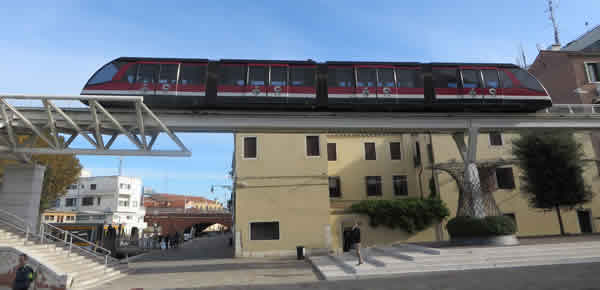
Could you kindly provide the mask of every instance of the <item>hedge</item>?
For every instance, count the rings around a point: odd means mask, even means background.
[[[516,226],[514,222],[510,217],[502,216],[490,216],[483,218],[478,218],[462,216],[458,216],[448,221],[446,227],[452,239],[453,238],[487,237],[491,236],[506,235],[514,234],[516,231]]]
[[[449,215],[449,211],[442,200],[434,198],[423,199],[415,198],[406,198],[394,200],[365,200],[352,205],[350,209],[355,213],[364,214],[369,216],[370,224],[373,228],[382,225],[392,228],[399,228],[409,233],[413,233],[421,231],[429,227],[435,222],[440,221]]]

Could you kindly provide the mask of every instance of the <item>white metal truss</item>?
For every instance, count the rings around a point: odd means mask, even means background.
[[[143,96],[31,96],[25,95],[0,95],[0,152],[3,156],[28,161],[32,154],[68,154],[93,155],[148,156],[191,156],[191,153],[171,129],[160,120],[143,102]],[[123,123],[124,114],[115,114],[104,107],[101,102],[117,102],[127,109],[129,117],[133,116],[135,121]],[[179,150],[158,150],[154,148],[154,144],[160,133],[165,133],[179,148]],[[89,106],[75,109],[75,115],[72,108],[60,108],[53,101],[86,101]],[[119,136],[125,136],[137,149],[115,149],[111,147]],[[41,102],[42,107],[17,107],[9,100],[36,100]],[[72,148],[72,143],[77,136],[82,136],[94,149]],[[49,145],[43,148],[32,146],[37,137]],[[32,136],[25,144],[19,144],[17,136],[21,135]],[[106,143],[103,136],[110,136]],[[61,135],[66,140],[60,143]],[[38,113],[32,114],[32,109]]]

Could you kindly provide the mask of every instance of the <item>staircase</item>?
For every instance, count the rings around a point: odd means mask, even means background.
[[[533,266],[577,263],[600,262],[600,241],[593,241],[589,242],[579,242],[502,247],[468,247],[436,249],[404,244],[385,247],[375,247],[360,249],[365,263],[359,266],[357,265],[358,259],[353,251],[339,256],[326,256],[310,257],[312,264],[323,277],[328,280],[369,278],[373,277],[415,273],[497,268]]]
[[[88,241],[83,240],[67,232],[43,223],[38,233],[31,233],[31,227],[18,217],[0,209],[0,247],[9,247],[26,254],[32,259],[58,276],[66,275],[67,289],[81,289],[96,288],[103,284],[127,275],[130,271],[127,264],[122,264],[117,260],[111,257],[109,251]],[[82,247],[75,245],[87,242],[88,247]],[[89,248],[96,248],[95,252]]]

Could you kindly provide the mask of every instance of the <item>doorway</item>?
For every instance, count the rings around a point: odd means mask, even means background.
[[[581,233],[591,233],[594,231],[592,230],[591,217],[590,210],[577,210],[577,214]]]

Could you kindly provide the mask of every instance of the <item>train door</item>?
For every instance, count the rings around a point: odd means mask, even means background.
[[[376,103],[377,97],[377,71],[375,67],[356,66],[356,75],[357,79],[356,86],[355,96],[358,102],[363,103]]]
[[[248,82],[246,88],[245,94],[248,98],[250,102],[263,102],[259,99],[254,99],[257,97],[263,97],[263,98],[267,96],[268,72],[268,66],[265,64],[248,64]]]
[[[165,62],[161,62],[157,80],[155,88],[155,93],[157,96],[157,102],[163,106],[168,107],[175,107],[183,105],[189,105],[191,102],[185,98],[190,96],[185,96],[182,98],[176,97],[177,91],[179,72],[180,63],[172,62],[167,63]]]
[[[482,83],[480,70],[476,68],[468,67],[461,67],[462,88],[458,90],[463,103],[466,104],[482,104],[483,98],[485,91]]]
[[[306,105],[312,105],[316,103],[317,91],[316,66],[312,65],[295,65],[293,64],[289,66],[289,82],[287,92],[288,97],[287,102],[288,104],[292,103]]]
[[[397,67],[395,71],[395,76],[397,88],[396,88],[395,92],[398,104],[425,104],[424,91],[424,83],[420,68],[418,67]]]
[[[246,65],[242,64],[222,63],[219,69],[219,77],[217,91],[217,103],[229,103],[231,102],[236,103],[241,101],[244,102],[246,101],[239,98],[245,99],[247,84],[247,73],[248,69]]]
[[[336,66],[328,65],[328,72],[327,84],[328,92],[328,101],[329,105],[342,104],[351,104],[355,98],[355,87],[356,81],[354,71],[352,66]]]
[[[138,67],[136,79],[134,83],[131,86],[130,90],[135,91],[136,94],[146,96],[151,95],[155,95],[156,89],[156,85],[158,81],[158,77],[160,70],[160,64],[156,62],[138,62]]]
[[[485,68],[481,70],[481,76],[483,80],[484,89],[483,100],[483,104],[502,104],[503,100],[503,94],[502,89],[500,86],[500,81],[497,69],[493,68]]]
[[[207,69],[208,65],[205,63],[181,63],[179,71],[179,78],[177,87],[178,105],[197,105],[204,104],[203,100],[205,99],[206,95]]]
[[[377,98],[377,103],[382,104],[391,104],[395,103],[396,96],[395,73],[393,67],[378,67],[377,70],[377,92],[376,90]]]
[[[287,64],[271,64],[270,69],[269,85],[267,91],[267,97],[274,102],[279,102],[283,103],[288,96],[289,84],[289,68]]]
[[[432,67],[433,77],[433,83],[435,94],[436,102],[442,104],[461,104],[461,99],[462,95],[459,95],[459,86],[460,88],[459,79],[459,75],[457,69],[454,67]]]

